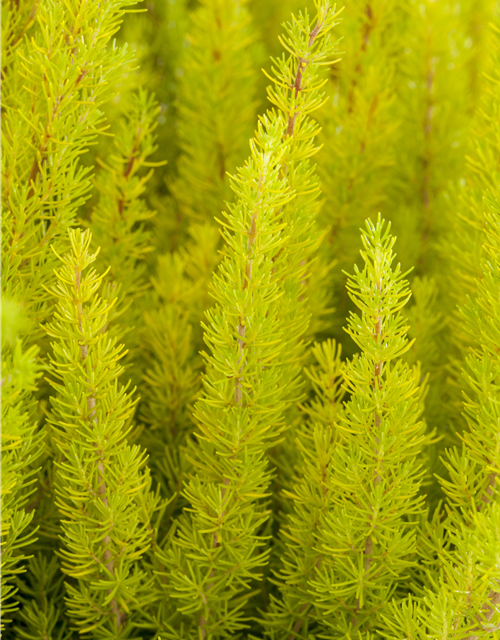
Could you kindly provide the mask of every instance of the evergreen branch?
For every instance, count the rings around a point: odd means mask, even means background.
[[[88,198],[90,188],[89,169],[80,165],[80,158],[88,144],[92,144],[99,132],[104,116],[99,108],[112,94],[112,86],[128,56],[127,50],[109,47],[109,40],[118,27],[125,8],[136,0],[114,0],[105,4],[95,1],[74,7],[67,3],[41,2],[36,5],[37,28],[31,27],[32,38],[17,32],[14,45],[10,40],[11,51],[2,84],[2,138],[4,151],[2,181],[3,215],[2,219],[3,275],[3,292],[20,299],[30,310],[27,314],[32,325],[30,335],[32,341],[40,337],[37,325],[50,315],[50,300],[43,288],[51,284],[54,256],[48,248],[49,244],[62,248],[67,240],[67,229],[73,224],[77,207]],[[29,3],[22,3],[8,15],[19,17],[26,13]],[[23,30],[15,19],[9,30],[15,25]]]
[[[63,457],[57,461],[56,491],[57,505],[63,517],[61,525],[64,547],[61,551],[63,572],[74,578],[74,582],[66,583],[68,612],[85,634],[94,629],[99,638],[130,628],[142,600],[146,603],[154,599],[150,581],[136,563],[150,547],[149,523],[159,499],[150,494],[149,471],[144,471],[145,455],[135,446],[128,446],[125,439],[131,428],[124,426],[135,405],[130,392],[116,382],[123,369],[118,363],[124,352],[104,330],[111,305],[96,296],[104,276],[86,268],[97,258],[89,253],[91,233],[78,230],[70,232],[71,253],[59,258],[64,268],[56,272],[57,284],[50,291],[58,300],[54,322],[47,326],[48,335],[58,340],[52,344],[51,372],[55,379],[51,383],[58,394],[51,399],[53,411],[48,420],[54,431],[54,441]]]
[[[210,366],[204,379],[204,392],[195,404],[195,418],[201,432],[190,448],[190,458],[198,473],[185,485],[184,496],[192,505],[179,521],[173,549],[162,552],[160,560],[171,567],[172,597],[180,600],[179,612],[192,617],[191,628],[203,638],[218,637],[245,627],[242,608],[251,582],[260,576],[255,571],[267,562],[268,551],[261,549],[265,539],[258,531],[269,515],[258,500],[266,496],[270,477],[264,453],[282,429],[284,411],[295,399],[299,386],[297,361],[301,351],[301,338],[308,321],[302,283],[306,267],[303,262],[314,245],[312,207],[318,192],[307,159],[313,149],[314,124],[306,115],[320,102],[315,81],[319,62],[332,56],[335,45],[327,38],[337,16],[328,3],[317,4],[317,25],[323,25],[322,32],[310,26],[309,15],[300,15],[298,23],[287,26],[287,42],[305,58],[312,31],[311,55],[305,68],[300,70],[300,89],[307,88],[307,92],[283,89],[292,73],[297,78],[297,55],[277,60],[277,85],[269,89],[270,100],[281,108],[271,111],[260,119],[255,137],[251,142],[251,156],[231,185],[238,199],[225,215],[223,234],[226,244],[226,255],[214,277],[212,292],[217,304],[208,312],[205,339],[212,353],[206,356]],[[287,136],[289,118],[295,119],[292,136]]]
[[[156,203],[161,213],[157,218],[156,244],[162,247],[175,248],[175,253],[160,256],[152,283],[155,309],[147,312],[142,344],[149,355],[142,394],[144,401],[140,408],[149,428],[142,439],[153,453],[152,462],[153,469],[167,496],[175,496],[168,512],[169,520],[186,504],[180,493],[185,475],[191,466],[182,449],[186,437],[192,432],[191,404],[200,392],[201,359],[198,352],[204,347],[200,323],[212,301],[207,289],[213,273],[221,258],[219,226],[213,223],[227,200],[232,199],[228,176],[244,158],[255,115],[255,80],[252,69],[261,52],[245,2],[230,0],[205,0],[190,14],[186,43],[179,61],[183,71],[175,104],[179,149],[178,173],[167,180],[170,197]]]
[[[59,566],[58,557],[52,556],[49,561],[43,554],[38,554],[29,561],[26,573],[17,579],[21,605],[19,615],[13,628],[17,637],[23,640],[70,640],[72,634],[68,627],[68,620],[62,615],[58,603],[63,600],[64,590],[63,578]]]
[[[367,231],[362,235],[364,268],[348,278],[347,288],[361,315],[351,314],[346,330],[363,352],[341,369],[346,391],[350,392],[350,399],[342,410],[338,409],[329,429],[316,428],[307,448],[301,446],[303,453],[300,469],[314,465],[315,473],[308,472],[294,490],[295,511],[284,531],[287,548],[285,565],[279,576],[283,602],[275,602],[268,633],[273,637],[295,637],[307,619],[308,627],[304,633],[361,633],[380,624],[383,607],[413,562],[411,558],[416,540],[410,522],[406,521],[408,514],[418,514],[422,509],[418,491],[421,475],[415,455],[426,441],[419,418],[422,410],[417,385],[417,372],[403,365],[401,358],[412,344],[405,338],[406,326],[400,310],[408,301],[410,293],[399,266],[392,270],[394,239],[379,218],[376,225],[367,221]],[[306,506],[311,497],[322,494],[322,500],[310,514]],[[303,550],[306,545],[315,552],[304,557]],[[307,618],[300,616],[296,610],[307,611]],[[295,585],[305,583],[299,592]]]
[[[437,553],[442,565],[442,576],[436,588],[427,584],[417,608],[410,612],[413,620],[424,619],[424,632],[431,629],[431,620],[435,620],[436,628],[445,629],[451,621],[456,637],[474,639],[490,632],[497,626],[500,574],[496,565],[495,553],[488,543],[490,535],[497,538],[499,493],[496,479],[500,468],[500,434],[498,430],[498,373],[500,365],[498,353],[498,329],[492,319],[497,313],[498,288],[500,281],[500,206],[497,198],[488,198],[484,249],[488,259],[483,263],[483,277],[477,285],[478,293],[461,310],[474,347],[470,350],[463,373],[464,380],[467,385],[463,404],[468,430],[461,434],[462,446],[447,450],[443,462],[450,478],[439,478],[447,499],[447,516],[444,530],[431,546],[433,553]],[[429,592],[438,587],[439,595],[430,597]],[[394,611],[396,619],[401,620],[401,612]],[[431,571],[427,570],[424,575],[428,579]]]
[[[496,89],[499,80],[498,63],[500,56],[500,45],[498,15],[483,35],[483,45],[487,46],[489,55],[485,65],[483,77],[484,87],[483,92],[471,94],[471,101],[477,105],[476,111],[469,130],[468,143],[464,152],[465,168],[460,173],[464,180],[448,190],[450,201],[444,216],[446,229],[439,247],[441,256],[449,266],[443,273],[442,290],[448,297],[450,335],[448,349],[451,353],[448,367],[455,384],[448,385],[453,420],[457,425],[454,431],[462,431],[466,426],[462,419],[461,374],[465,354],[474,343],[460,310],[467,304],[468,297],[475,297],[478,292],[477,284],[483,277],[483,268],[486,256],[483,250],[483,240],[486,213],[483,200],[485,192],[497,193],[499,167],[494,159],[499,150],[497,134],[498,102],[495,97]],[[492,6],[481,2],[466,7],[466,16],[472,20],[466,25],[467,31],[476,21],[475,13],[491,16]],[[467,62],[469,66],[481,51],[472,49]],[[457,438],[449,444],[456,444]]]
[[[326,232],[320,255],[327,264],[335,260],[339,266],[328,274],[329,295],[339,312],[329,320],[337,340],[342,341],[341,320],[346,316],[349,302],[342,277],[342,272],[357,260],[358,230],[367,216],[373,217],[383,210],[389,194],[396,147],[396,136],[400,111],[393,109],[395,97],[399,92],[396,76],[404,36],[401,31],[404,24],[398,1],[382,2],[357,2],[347,7],[340,28],[345,50],[342,60],[331,76],[330,92],[333,98],[321,111],[318,118],[322,128],[320,139],[323,145],[317,161],[326,205],[321,209],[319,220]]]
[[[267,624],[280,638],[282,629],[291,630],[287,640],[292,640],[298,636],[305,622],[315,619],[315,614],[309,593],[309,581],[316,575],[322,564],[323,553],[318,547],[321,528],[329,511],[334,493],[330,476],[333,458],[338,439],[335,427],[336,418],[342,406],[343,388],[342,364],[340,357],[342,349],[330,340],[322,344],[316,344],[313,350],[317,363],[314,368],[306,372],[313,382],[317,397],[305,411],[318,422],[311,431],[308,424],[301,430],[297,445],[303,457],[302,465],[298,469],[293,492],[285,490],[284,494],[294,501],[294,514],[290,517],[287,528],[282,530],[285,549],[278,547],[278,553],[282,553],[287,559],[279,575],[283,603],[273,599],[271,612]]]

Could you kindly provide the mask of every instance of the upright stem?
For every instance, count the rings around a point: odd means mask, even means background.
[[[380,391],[382,387],[382,382],[381,377],[383,362],[381,361],[376,361],[374,367],[374,385],[377,391]],[[380,344],[382,337],[382,318],[379,314],[375,319],[375,330],[374,339],[377,344]],[[375,411],[374,420],[375,428],[378,428],[381,424],[381,418],[377,411]],[[378,470],[378,465],[377,468],[374,482],[378,485],[381,481],[381,477]],[[377,289],[380,295],[381,287],[380,279],[378,280],[376,284]],[[379,440],[377,436],[375,436],[377,447],[379,443]],[[376,457],[380,451],[375,450]],[[381,311],[379,306],[378,312],[380,315]]]
[[[97,443],[93,443],[101,458],[97,465],[98,488],[98,492],[105,507],[109,510],[109,504],[107,496],[107,488],[104,476],[104,469],[102,459]],[[83,308],[80,285],[81,281],[81,270],[76,267],[75,274],[75,297],[77,302],[78,320],[78,325],[80,336],[82,333],[82,326]],[[109,535],[106,535],[103,540],[105,566],[112,576],[115,577],[114,562],[111,551],[109,547],[111,540]],[[116,619],[116,626],[119,631],[126,619],[126,614],[119,609],[117,601],[114,597],[110,603],[112,611]],[[88,419],[93,421],[94,425],[98,426],[96,415],[96,402],[95,397],[92,393],[87,396],[87,401]],[[80,352],[82,361],[86,360],[88,353],[88,348],[86,344],[80,344]]]
[[[291,88],[294,90],[294,95],[295,101],[297,98],[302,89],[302,84],[303,74],[309,63],[309,59],[300,57],[298,59],[298,65],[294,83]],[[289,114],[286,135],[289,136],[293,136],[296,118],[298,114],[294,105],[292,112]],[[309,34],[308,45],[310,49],[324,24],[326,16],[321,23],[318,22],[314,29]]]
[[[248,237],[242,287],[243,292],[250,285],[252,274],[254,245],[257,235],[258,213],[265,176],[261,173],[257,187],[257,197],[248,232]],[[242,387],[245,352],[245,341],[246,321],[244,315],[241,315],[238,320],[237,330],[238,334],[239,361],[240,367],[235,380],[235,404],[241,407],[243,402],[243,391]],[[293,86],[295,101],[302,89],[303,72],[309,63],[308,59],[299,58],[297,70]],[[199,626],[202,640],[206,639],[208,619],[210,614],[207,602],[205,601],[205,611],[200,617]],[[286,136],[293,136],[296,120],[298,113],[294,105],[288,117]],[[312,46],[325,21],[317,24],[309,36],[309,47]],[[229,478],[223,478],[222,500],[223,506],[229,497],[227,494],[229,482]],[[214,532],[212,546],[213,550],[220,545]],[[213,583],[209,583],[208,589],[209,591]],[[222,518],[226,514],[223,509]],[[210,574],[213,575],[213,569]]]
[[[483,494],[480,499],[485,504],[490,504],[495,488],[496,484],[497,472],[492,472],[488,477],[488,483]]]
[[[294,97],[296,101],[302,89],[302,82],[304,73],[309,63],[309,58],[305,58],[299,57],[294,83],[291,87],[294,92]],[[305,602],[300,608],[298,613],[300,617],[296,620],[289,635],[287,640],[293,640],[300,631],[304,621],[303,614],[308,611],[311,605]],[[289,113],[286,132],[286,137],[293,137],[295,128],[296,118],[298,113],[294,104],[291,113]],[[313,30],[309,34],[308,45],[309,49],[312,47],[326,20],[326,15],[323,21],[317,23]],[[321,561],[321,556],[319,556],[312,570],[315,571]],[[305,281],[302,281],[302,285],[305,286]],[[301,261],[301,266],[303,265],[303,261]],[[286,166],[285,168],[285,176],[286,174]]]
[[[365,563],[364,570],[365,576],[369,571],[372,563],[373,547],[373,541],[371,536],[367,536],[365,543],[365,548],[363,553],[365,558]],[[383,361],[376,361],[374,364],[374,378],[373,385],[378,392],[382,387],[381,372],[382,374]],[[375,331],[373,335],[375,341],[378,345],[382,338],[382,317],[379,315],[375,317]],[[358,597],[356,600],[355,612],[352,621],[353,627],[357,627],[357,615],[360,609],[360,600]],[[378,412],[374,411],[374,425],[376,430],[381,424],[382,420]],[[377,459],[377,467],[375,472],[374,485],[380,484],[382,478],[379,472]],[[381,283],[378,279],[376,286],[379,294],[381,290]],[[375,435],[375,440],[377,447],[379,444],[379,439]],[[375,455],[378,459],[379,452],[378,449],[375,449]],[[378,312],[380,315],[381,311],[379,306]]]

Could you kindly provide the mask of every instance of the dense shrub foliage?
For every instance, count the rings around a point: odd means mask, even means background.
[[[223,0],[2,0],[2,320],[1,627],[5,640],[185,640],[474,639],[500,637],[500,12],[494,0],[354,0],[337,7],[325,0]]]

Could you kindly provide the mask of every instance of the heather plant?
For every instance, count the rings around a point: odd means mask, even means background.
[[[498,191],[499,13],[493,0],[361,0],[335,6],[330,0],[266,0],[2,0],[2,158],[1,595],[1,635],[7,640],[178,640],[495,639],[500,632],[499,384],[500,202]]]

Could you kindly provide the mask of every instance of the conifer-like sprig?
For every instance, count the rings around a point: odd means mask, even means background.
[[[447,385],[447,394],[452,410],[450,424],[453,428],[453,444],[457,444],[458,440],[454,432],[462,432],[467,426],[462,414],[461,375],[465,355],[475,343],[461,312],[469,296],[474,299],[478,292],[477,285],[482,279],[485,256],[483,249],[486,209],[484,205],[485,191],[497,196],[500,173],[496,158],[500,150],[499,141],[500,104],[497,97],[500,74],[500,23],[497,13],[493,22],[486,29],[487,19],[482,29],[475,29],[474,39],[482,38],[488,52],[481,76],[484,91],[471,95],[471,103],[477,103],[475,114],[471,122],[464,158],[466,162],[460,178],[447,188],[449,202],[443,210],[444,231],[441,235],[439,246],[441,259],[448,267],[438,272],[438,279],[448,311],[449,325],[447,357],[450,377],[456,383]],[[467,24],[469,31],[480,14],[489,15],[496,4],[482,0],[463,7],[474,22]],[[468,63],[474,65],[481,50],[470,51]]]
[[[80,161],[81,155],[101,131],[104,117],[100,107],[110,96],[122,65],[129,56],[126,47],[118,48],[110,45],[110,40],[119,27],[124,11],[136,0],[120,0],[83,2],[48,0],[34,4],[31,12],[26,16],[27,3],[9,3],[10,28],[19,30],[14,36],[8,38],[7,67],[2,78],[2,205],[2,291],[29,306],[28,320],[32,323],[30,341],[40,337],[38,323],[46,319],[50,312],[49,298],[44,287],[51,285],[55,258],[49,248],[50,243],[63,244],[67,241],[67,230],[74,222],[76,210],[89,195],[91,167],[83,167]],[[27,38],[25,26],[37,17]]]
[[[338,266],[329,275],[327,282],[339,312],[330,319],[329,331],[336,329],[339,342],[343,339],[342,325],[347,311],[348,298],[341,269],[349,269],[358,257],[359,230],[367,216],[377,215],[391,194],[390,185],[399,113],[393,110],[397,86],[396,71],[404,38],[404,22],[398,0],[368,1],[347,3],[339,29],[342,40],[343,57],[330,77],[329,93],[331,98],[317,115],[323,130],[318,139],[324,144],[318,156],[318,167],[325,203],[319,215],[319,221],[328,231],[319,254],[328,262],[335,260]]]
[[[483,511],[477,511],[465,522],[438,512],[436,517],[426,532],[426,542],[430,549],[426,559],[426,576],[417,596],[411,596],[403,603],[391,602],[390,615],[384,616],[386,624],[385,637],[395,640],[403,635],[410,640],[425,640],[429,638],[457,638],[461,640],[477,640],[481,638],[495,638],[500,626],[499,606],[500,602],[500,564],[498,554],[498,538],[500,531],[500,512],[498,500]]]
[[[82,633],[92,633],[94,638],[110,638],[131,629],[135,611],[152,597],[144,572],[136,564],[151,544],[149,520],[156,503],[149,498],[151,481],[145,463],[147,455],[136,446],[128,446],[126,438],[131,428],[127,422],[135,403],[132,393],[117,381],[123,369],[119,362],[125,351],[104,330],[111,304],[96,295],[104,276],[89,268],[97,256],[90,253],[91,233],[77,230],[69,232],[72,252],[59,257],[63,267],[56,271],[57,284],[49,291],[58,299],[54,321],[47,326],[47,332],[53,338],[51,363],[52,385],[56,393],[51,399],[53,409],[49,421],[61,457],[57,462],[56,501],[61,515],[62,571],[72,579],[66,583],[68,612]]]
[[[13,625],[15,636],[21,640],[43,640],[49,638],[56,640],[70,640],[72,633],[69,627],[67,617],[61,614],[60,603],[64,604],[64,575],[60,572],[59,559],[55,554],[49,558],[41,553],[31,558],[28,564],[26,573],[18,578],[20,604],[18,618]]]
[[[237,199],[222,219],[225,256],[213,279],[212,293],[216,305],[206,313],[205,340],[210,349],[203,393],[195,406],[195,418],[201,433],[189,452],[196,471],[183,491],[191,507],[180,519],[173,548],[161,556],[170,569],[169,581],[179,611],[190,619],[187,628],[204,640],[239,632],[245,625],[244,609],[250,586],[268,557],[260,527],[269,515],[261,501],[267,494],[270,476],[265,453],[284,427],[283,412],[299,395],[300,341],[308,322],[301,279],[306,276],[304,261],[314,241],[307,238],[312,226],[317,189],[312,168],[306,160],[315,150],[312,139],[317,129],[307,114],[320,103],[317,68],[334,54],[335,46],[328,36],[337,16],[329,3],[316,2],[317,15],[314,24],[306,13],[287,26],[286,46],[293,49],[291,57],[277,61],[278,86],[269,93],[281,110],[272,110],[260,118],[254,140],[250,142],[251,156],[231,182]]]
[[[274,271],[277,277],[282,279],[284,292],[281,315],[285,324],[284,335],[290,337],[290,344],[283,352],[291,356],[288,366],[301,368],[306,360],[305,344],[310,335],[309,330],[312,308],[323,299],[321,287],[310,287],[310,277],[314,272],[312,257],[322,238],[314,222],[319,208],[320,185],[315,166],[310,159],[319,149],[314,139],[321,129],[309,113],[319,108],[326,99],[322,89],[325,83],[320,72],[329,64],[335,64],[338,41],[332,39],[331,31],[338,23],[339,12],[331,3],[316,3],[316,16],[310,16],[307,11],[283,25],[285,31],[281,39],[285,50],[294,54],[271,59],[272,64],[270,73],[264,72],[273,82],[268,88],[268,98],[277,108],[272,111],[281,122],[288,145],[282,161],[282,173],[296,192],[295,199],[278,211],[282,221],[286,226],[288,238],[284,249],[288,254],[285,264],[289,274],[280,275],[280,263],[276,262]],[[295,453],[294,437],[292,433],[279,447],[279,455],[272,456],[277,461],[278,477],[274,489],[289,484]],[[304,398],[300,395],[288,406],[287,423],[292,426],[300,420],[298,402]],[[294,330],[300,323],[302,327],[301,331]],[[277,460],[288,461],[283,465]]]
[[[386,619],[391,638],[399,638],[402,632],[412,640],[422,640],[429,637],[445,638],[453,631],[453,637],[474,640],[483,637],[494,637],[493,632],[500,629],[500,564],[498,560],[499,493],[497,479],[500,467],[499,390],[500,360],[498,354],[498,328],[494,320],[499,311],[498,296],[500,285],[500,207],[497,199],[491,198],[487,202],[484,267],[482,280],[477,283],[478,295],[461,309],[470,335],[469,339],[474,346],[465,360],[463,378],[467,386],[463,406],[468,428],[460,437],[462,446],[447,450],[443,462],[449,475],[439,479],[447,499],[443,510],[439,504],[430,522],[423,527],[419,549],[421,564],[418,584],[413,587],[415,595],[401,606],[392,602],[391,616]]]
[[[279,177],[283,149],[281,123],[264,120],[252,145],[253,155],[234,183],[239,200],[228,213],[225,235],[228,256],[214,277],[213,293],[218,303],[207,315],[206,339],[213,353],[209,356],[210,370],[204,381],[205,392],[196,405],[195,417],[201,431],[198,448],[192,453],[198,474],[191,479],[184,490],[194,515],[182,517],[176,543],[168,558],[172,567],[171,581],[176,589],[172,595],[180,600],[178,607],[183,614],[195,614],[196,626],[202,638],[211,638],[243,628],[241,606],[234,606],[234,597],[247,589],[259,566],[267,561],[257,529],[267,516],[256,500],[266,494],[270,474],[263,453],[276,438],[281,426],[288,386],[297,383],[280,364],[283,336],[279,314],[282,291],[272,272],[273,259],[286,238],[279,235],[284,226],[274,212],[293,196],[286,187],[286,181]]]
[[[172,119],[172,109],[176,114],[176,130],[180,147],[177,165],[168,164],[172,172],[165,182],[169,197],[155,200],[159,213],[154,222],[156,227],[153,239],[157,246],[176,250],[160,256],[152,283],[154,289],[150,306],[145,316],[146,329],[143,333],[143,349],[148,361],[143,387],[141,409],[148,428],[144,432],[143,440],[152,454],[152,469],[164,487],[166,496],[176,495],[171,507],[176,510],[183,507],[179,492],[189,465],[181,451],[186,436],[192,432],[192,403],[201,390],[199,371],[202,364],[199,352],[204,347],[201,324],[205,311],[213,303],[208,291],[212,275],[221,258],[221,229],[215,221],[227,200],[233,199],[228,174],[243,162],[248,150],[248,141],[252,134],[256,108],[255,94],[256,74],[252,71],[261,64],[261,51],[245,0],[202,0],[188,16],[186,40],[170,58],[169,64],[178,57],[179,74],[175,80],[179,87],[176,103],[170,106],[167,118]],[[176,1],[167,7],[182,24],[181,9],[188,15],[187,3]],[[170,137],[168,145],[176,142]]]
[[[475,299],[470,298],[461,310],[473,346],[466,358],[463,374],[467,387],[464,393],[464,414],[469,428],[459,437],[462,441],[462,453],[457,448],[449,451],[448,469],[451,475],[450,482],[443,480],[443,486],[455,509],[464,510],[464,515],[483,510],[486,505],[500,500],[498,477],[500,473],[500,409],[498,403],[500,388],[500,360],[498,349],[500,331],[495,319],[499,311],[498,294],[500,287],[500,201],[490,196],[486,201],[486,237],[483,245],[484,255],[483,277],[477,284],[478,292]]]
[[[78,1],[43,0],[39,2],[6,2],[2,4],[2,231],[2,297],[20,305],[25,323],[16,327],[22,354],[30,353],[31,345],[37,345],[43,355],[47,344],[41,325],[51,316],[54,301],[45,289],[54,283],[53,267],[58,259],[50,248],[51,243],[60,253],[68,246],[67,228],[74,224],[77,209],[89,196],[91,167],[82,166],[81,157],[102,130],[104,117],[101,107],[112,95],[123,64],[130,56],[126,47],[117,48],[111,41],[119,26],[124,12],[136,0]],[[46,534],[52,526],[53,503],[41,489],[29,508],[38,508],[33,518],[43,523],[43,530]],[[44,465],[39,485],[50,489],[50,465]],[[10,366],[14,342],[2,349],[3,366]],[[34,437],[36,431],[25,431],[25,438]],[[43,397],[39,406],[43,409],[47,401]]]
[[[182,61],[183,75],[180,81],[178,105],[178,134],[182,153],[178,163],[178,175],[169,186],[172,195],[175,214],[172,221],[177,225],[181,222],[213,223],[214,216],[218,216],[226,201],[232,198],[227,172],[232,172],[243,162],[246,155],[257,105],[255,98],[255,65],[260,64],[262,54],[256,42],[256,34],[245,0],[203,0],[191,15],[185,51]]]
[[[319,243],[320,236],[315,225],[315,217],[319,207],[320,183],[310,159],[319,149],[314,140],[321,129],[310,115],[327,100],[322,89],[327,81],[321,77],[321,70],[337,62],[334,58],[338,42],[331,39],[331,31],[338,23],[339,12],[331,2],[315,2],[316,16],[309,16],[307,11],[297,17],[292,16],[292,22],[283,24],[285,32],[279,41],[288,53],[272,60],[271,74],[264,72],[272,81],[267,90],[269,101],[278,108],[272,111],[273,115],[281,121],[285,138],[289,140],[282,161],[282,174],[286,176],[292,189],[296,190],[296,199],[280,211],[281,220],[287,225],[287,243],[288,259],[285,267],[292,266],[284,290],[283,317],[288,317],[290,324],[302,322],[304,333],[310,322],[308,275],[310,271],[309,259]],[[288,351],[295,354],[296,344]],[[275,271],[278,276],[280,265],[276,264]],[[291,310],[285,309],[288,303]]]
[[[345,446],[339,448],[332,473],[339,488],[338,506],[327,520],[324,532],[323,548],[333,554],[334,568],[323,567],[315,584],[321,609],[332,612],[339,608],[339,603],[332,603],[325,589],[326,585],[338,582],[337,593],[344,601],[344,606],[340,605],[342,623],[332,623],[332,627],[362,629],[365,623],[373,625],[378,610],[405,576],[415,542],[411,521],[422,509],[422,498],[417,496],[422,473],[419,469],[418,453],[425,441],[424,425],[420,419],[422,410],[419,394],[418,371],[408,367],[401,358],[412,345],[406,336],[408,326],[401,310],[412,296],[399,264],[393,267],[395,237],[390,235],[390,224],[385,225],[379,214],[377,222],[366,221],[366,230],[362,234],[364,269],[354,268],[354,275],[348,277],[347,289],[351,298],[361,313],[351,313],[346,330],[362,352],[345,366],[346,385],[351,397],[336,426],[345,440]]]
[[[342,400],[346,391],[342,385],[343,380],[342,373],[342,362],[341,358],[342,348],[333,340],[329,339],[321,343],[316,343],[311,350],[316,364],[304,370],[312,385],[313,397],[303,408],[310,422],[328,425],[333,428],[339,410],[342,406]]]
[[[365,631],[380,624],[380,611],[405,576],[416,542],[411,520],[422,510],[422,499],[417,496],[421,477],[417,455],[425,440],[420,416],[422,409],[419,396],[418,373],[403,362],[402,357],[412,344],[406,337],[407,325],[401,311],[411,294],[399,265],[393,268],[395,239],[379,216],[376,225],[368,220],[362,236],[364,268],[355,267],[354,275],[348,277],[347,290],[361,313],[351,313],[346,330],[362,351],[343,367],[344,386],[351,398],[337,414],[334,424],[318,442],[315,429],[314,441],[305,452],[304,462],[311,459],[320,463],[327,454],[327,463],[318,468],[322,476],[308,474],[297,488],[296,511],[284,533],[288,548],[285,569],[279,574],[284,601],[275,603],[276,618],[271,618],[271,637],[291,639],[310,632],[338,635]],[[310,527],[308,519],[303,521],[301,530],[297,516],[304,515],[302,494],[307,490],[311,495],[322,489],[323,507],[317,514],[316,532],[311,529],[309,545],[316,555],[303,564],[297,532]],[[295,585],[303,583],[300,592]],[[322,441],[321,455],[318,446]]]

